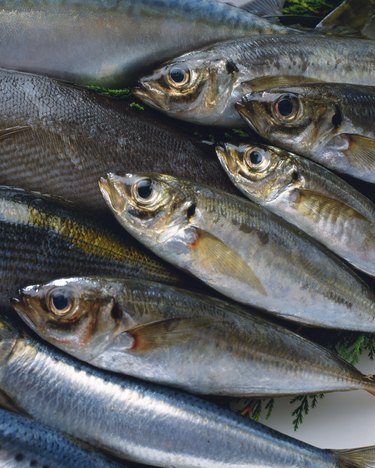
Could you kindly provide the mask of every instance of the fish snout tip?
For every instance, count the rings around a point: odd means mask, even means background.
[[[98,180],[99,188],[107,205],[117,214],[121,214],[124,210],[127,203],[127,197],[128,199],[126,187],[129,185],[127,181],[128,173],[123,177],[117,175],[113,173],[107,173],[107,176],[102,177]]]

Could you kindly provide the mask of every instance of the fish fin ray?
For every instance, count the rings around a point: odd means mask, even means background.
[[[14,126],[16,127],[11,127],[3,129],[0,129],[0,140],[4,139],[9,138],[19,133],[32,130],[33,129],[29,126]]]
[[[282,10],[284,6],[286,0],[253,0],[244,2],[233,1],[227,0],[227,3],[242,9],[258,16],[278,16],[282,14]]]
[[[375,15],[375,0],[346,0],[329,14],[315,27],[318,32],[333,33],[344,35],[361,34],[371,22],[372,17]]]
[[[192,252],[199,263],[204,264],[206,272],[216,274],[221,273],[225,276],[231,276],[241,281],[249,284],[265,297],[267,293],[261,282],[254,272],[241,256],[231,248],[225,244],[218,238],[203,230],[196,228],[197,240],[194,247],[192,245]]]
[[[123,333],[129,334],[134,338],[134,343],[130,351],[137,352],[153,351],[157,349],[166,348],[172,345],[184,342],[197,335],[197,331],[203,327],[208,327],[212,322],[205,318],[195,317],[176,317],[167,319],[141,324],[127,330]]]
[[[314,191],[303,189],[299,189],[299,195],[296,201],[297,208],[304,216],[312,218],[314,220],[316,216],[321,217],[325,211],[332,211],[333,205],[337,213],[346,211],[348,217],[354,218],[362,221],[369,222],[367,218],[357,211],[348,205],[338,200]]]
[[[347,468],[351,467],[356,468],[375,468],[375,446],[369,446],[360,448],[345,450],[332,450],[337,456],[339,460],[341,468]]]
[[[353,134],[342,135],[347,138],[349,143],[348,149],[343,151],[346,156],[353,164],[358,166],[367,171],[370,170],[375,171],[375,139],[359,135]]]

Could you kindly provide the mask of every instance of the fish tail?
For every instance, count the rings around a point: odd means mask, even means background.
[[[360,448],[345,450],[333,450],[337,457],[341,468],[375,468],[375,446],[369,446]]]

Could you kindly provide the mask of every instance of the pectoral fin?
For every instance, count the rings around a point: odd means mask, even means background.
[[[0,129],[0,140],[4,139],[9,138],[19,133],[31,130],[31,127],[27,126],[14,126],[16,127],[11,127],[4,129]]]
[[[157,321],[139,325],[124,332],[131,335],[134,340],[131,351],[138,352],[153,351],[157,349],[166,348],[184,342],[197,335],[197,332],[204,327],[208,327],[212,322],[204,318],[194,317],[192,318],[188,317],[186,318],[174,318]]]
[[[196,240],[191,246],[191,250],[196,262],[201,265],[204,271],[210,276],[224,275],[224,277],[233,278],[243,283],[247,283],[251,287],[255,289],[262,295],[267,296],[267,293],[261,282],[252,269],[237,252],[216,237],[207,232],[200,229],[196,228]]]
[[[342,152],[347,156],[348,160],[352,163],[353,167],[358,167],[362,169],[366,174],[372,173],[372,179],[375,179],[375,139],[370,138],[358,135],[347,134],[349,135],[344,135],[348,138],[349,144],[348,149]]]
[[[295,199],[295,205],[299,213],[306,217],[310,218],[314,222],[318,222],[325,218],[327,222],[333,222],[339,218],[344,219],[355,219],[369,222],[362,214],[346,204],[336,199],[330,198],[323,194],[313,191],[300,189]]]

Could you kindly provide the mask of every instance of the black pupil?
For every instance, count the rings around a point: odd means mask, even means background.
[[[144,179],[146,180],[143,180],[138,183],[137,190],[139,197],[143,199],[147,199],[151,196],[152,192],[152,181],[148,179]]]
[[[262,153],[260,153],[256,151],[252,151],[250,154],[250,160],[252,164],[256,165],[261,163],[263,158],[261,154]]]
[[[174,68],[170,71],[170,75],[172,79],[175,83],[181,83],[184,81],[185,77],[185,72],[183,69],[179,68]]]
[[[289,98],[282,98],[278,103],[278,111],[282,116],[287,117],[291,115],[293,111],[293,103],[291,99]]]
[[[52,299],[54,307],[58,310],[63,310],[67,308],[69,304],[69,298],[63,294],[61,293],[57,293],[52,296]]]

